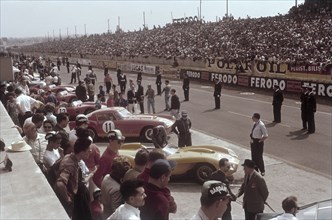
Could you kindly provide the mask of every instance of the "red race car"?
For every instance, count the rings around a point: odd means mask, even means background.
[[[122,107],[110,107],[103,109],[97,110],[87,115],[89,121],[88,128],[91,132],[92,138],[101,137],[107,137],[107,133],[111,130],[116,129],[122,130],[121,131],[125,137],[138,137],[143,139],[146,141],[151,141],[151,136],[153,127],[160,125],[164,126],[168,135],[171,131],[171,126],[174,124],[175,120],[174,118],[168,115],[155,115],[141,114],[135,115],[131,113],[126,109]],[[71,129],[74,127],[74,123],[72,123],[69,125]]]
[[[62,101],[56,109],[56,114],[65,113],[69,114],[69,117],[70,121],[74,121],[76,117],[76,115],[81,114],[86,114],[86,115],[98,109],[95,104],[94,102],[83,102],[79,100],[69,103],[63,102]],[[106,103],[102,103],[101,108],[102,109],[107,108]]]
[[[53,84],[52,85],[44,86],[40,86],[36,85],[34,86],[30,86],[30,93],[38,93],[38,90],[43,89],[41,90],[47,91],[51,91],[56,94],[63,91],[66,91],[70,93],[74,93],[76,88],[75,86],[69,85],[61,85],[57,86]]]

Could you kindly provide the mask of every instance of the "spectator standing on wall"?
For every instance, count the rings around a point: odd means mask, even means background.
[[[187,74],[187,73],[184,74],[183,83],[184,99],[184,101],[189,101],[189,88],[190,80]]]
[[[175,89],[171,89],[171,99],[170,114],[176,118],[177,119],[179,118],[180,104],[179,98],[176,93],[176,90]]]
[[[161,95],[161,90],[162,80],[161,82],[162,78],[160,71],[158,70],[156,79],[157,91],[157,95]]]
[[[273,122],[277,123],[281,123],[281,108],[283,100],[283,94],[278,85],[274,85],[273,104],[272,102],[273,108],[274,120]]]

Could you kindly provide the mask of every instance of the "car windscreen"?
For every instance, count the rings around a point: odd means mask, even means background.
[[[332,219],[332,200],[328,200],[330,201],[327,201],[320,203],[318,208],[317,219],[324,220]]]
[[[124,109],[119,110],[118,113],[121,118],[126,118],[132,116],[132,115],[128,110],[123,108]]]

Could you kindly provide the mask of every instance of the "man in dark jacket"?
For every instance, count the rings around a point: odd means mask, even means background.
[[[140,107],[141,114],[144,114],[144,88],[141,84],[141,82],[139,79],[137,82],[138,88],[136,94],[136,99]]]
[[[178,147],[192,146],[191,132],[190,131],[191,125],[191,121],[189,117],[188,119],[188,114],[186,111],[182,111],[181,114],[181,118],[177,120],[176,121],[172,126],[172,131],[174,131],[174,133],[178,135]]]
[[[190,80],[187,74],[184,74],[183,83],[184,97],[184,101],[189,101],[189,88]]]
[[[301,105],[301,112],[302,126],[303,126],[302,130],[307,130],[307,121],[308,123],[307,116],[307,101],[308,91],[305,85],[301,87],[303,88],[302,89],[300,97]]]
[[[221,80],[217,78],[215,78],[214,81],[215,84],[214,89],[215,106],[215,109],[220,109],[220,100],[222,87]]]
[[[157,95],[161,95],[161,87],[162,83],[161,79],[162,79],[160,71],[159,73],[158,71],[156,79],[157,91]]]
[[[255,220],[256,215],[259,213],[263,213],[264,209],[264,205],[268,197],[269,193],[266,183],[264,179],[255,169],[255,164],[252,160],[246,159],[242,165],[244,168],[245,178],[244,176],[244,181],[241,186],[237,195],[237,197],[243,195],[243,207],[245,214],[245,220]]]
[[[307,87],[309,92],[307,96],[307,114],[308,126],[308,130],[307,134],[310,134],[315,133],[315,124],[314,115],[316,111],[316,100],[315,95],[313,91],[313,87],[309,86],[311,87]]]
[[[281,108],[283,100],[283,94],[278,85],[274,85],[274,86],[273,102],[272,103],[273,107],[274,121],[272,122],[279,123],[281,122]]]
[[[171,99],[170,114],[176,118],[177,120],[179,117],[180,103],[179,98],[176,94],[176,90],[175,89],[171,89]]]
[[[83,102],[85,102],[87,98],[87,92],[86,88],[81,80],[80,82],[79,80],[79,84],[76,88],[75,93],[79,101],[80,99]]]

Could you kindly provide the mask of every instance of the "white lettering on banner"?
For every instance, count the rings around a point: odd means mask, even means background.
[[[119,63],[117,67],[123,71],[138,72],[149,74],[155,74],[156,68],[156,66],[146,65],[134,63]]]
[[[332,95],[332,85],[320,84],[312,83],[308,82],[304,82],[303,85],[304,86],[309,86],[313,87],[313,90],[316,95],[324,97],[330,97],[331,99]]]
[[[222,83],[231,84],[232,84],[236,85],[238,81],[238,79],[237,75],[227,74],[215,73],[211,73],[211,77],[210,80],[212,81],[216,78],[220,80],[221,80]]]
[[[250,87],[272,89],[274,85],[279,85],[279,86],[281,90],[285,90],[286,86],[286,84],[285,80],[281,80],[268,78],[252,77],[251,76],[250,83]]]
[[[187,76],[190,78],[195,78],[200,79],[201,77],[201,73],[200,72],[192,71],[186,71]]]

